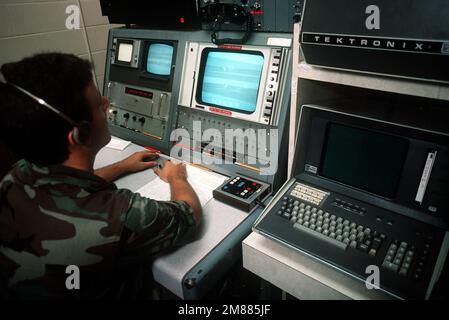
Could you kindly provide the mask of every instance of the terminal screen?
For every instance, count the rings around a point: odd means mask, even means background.
[[[326,141],[322,158],[320,171],[320,175],[363,190],[389,198],[393,198],[395,194],[402,171],[403,165],[409,146],[409,140],[399,137],[332,123],[328,125]]]

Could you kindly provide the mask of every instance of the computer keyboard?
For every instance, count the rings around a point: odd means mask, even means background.
[[[262,233],[300,251],[305,252],[330,265],[363,281],[369,276],[365,273],[367,265],[377,265],[381,271],[380,285],[382,290],[398,298],[424,298],[432,275],[444,234],[442,230],[420,222],[350,198],[313,187],[297,181],[281,196],[277,202],[256,224],[255,228]]]

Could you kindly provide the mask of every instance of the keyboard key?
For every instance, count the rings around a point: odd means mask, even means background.
[[[357,249],[363,252],[368,252],[369,247],[366,245],[362,243],[360,244],[358,244]]]
[[[403,276],[407,276],[408,271],[409,270],[405,268],[401,268],[399,272],[400,275]]]
[[[318,239],[326,242],[334,246],[343,250],[346,250],[347,246],[347,245],[343,243],[330,238],[320,233],[313,230],[308,229],[301,225],[296,223],[295,225],[294,223],[294,228],[311,236]]]
[[[398,252],[395,257],[395,259],[399,259],[402,260],[404,256],[404,254],[399,252]]]
[[[355,241],[351,241],[350,246],[352,248],[356,248],[357,246],[357,242]]]
[[[371,256],[375,256],[377,252],[377,250],[372,248],[370,249],[368,254]]]
[[[386,261],[381,265],[384,267],[389,270],[394,271],[392,272],[397,272],[399,268],[399,266],[393,263],[389,262],[386,262]]]
[[[377,250],[378,249],[380,248],[382,242],[381,239],[377,238],[376,238],[373,240],[372,247]]]
[[[408,252],[407,250],[406,257],[413,257],[414,256],[414,252],[410,250]]]

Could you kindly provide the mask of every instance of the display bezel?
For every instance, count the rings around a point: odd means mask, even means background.
[[[141,62],[140,72],[140,76],[145,78],[157,80],[158,81],[162,81],[167,83],[171,81],[173,77],[175,68],[176,55],[177,49],[176,42],[167,40],[144,40],[143,52]],[[148,72],[147,67],[148,56],[150,47],[155,44],[159,44],[168,45],[173,48],[173,52],[171,62],[171,67],[169,75],[160,75]]]
[[[221,109],[229,110],[233,112],[250,115],[258,112],[259,106],[258,102],[260,93],[261,85],[263,78],[263,71],[266,58],[262,51],[252,50],[236,50],[221,48],[215,48],[207,47],[202,51],[197,83],[195,97],[196,97],[196,101],[203,105],[211,107],[215,107]],[[211,52],[222,52],[242,54],[247,54],[261,56],[264,60],[261,70],[257,92],[255,107],[254,111],[247,111],[236,108],[224,106],[206,102],[202,100],[202,94],[203,84],[207,62],[208,57]]]

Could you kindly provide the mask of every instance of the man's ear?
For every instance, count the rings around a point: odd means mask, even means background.
[[[67,136],[70,145],[77,145],[77,143],[74,138],[73,136],[74,132],[72,129],[68,134],[68,138]]]

